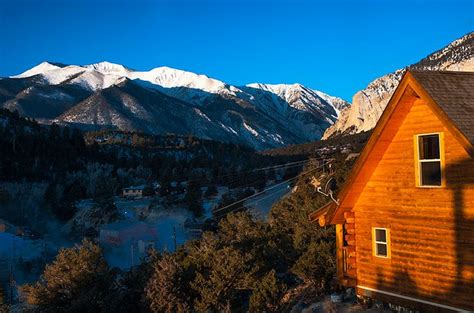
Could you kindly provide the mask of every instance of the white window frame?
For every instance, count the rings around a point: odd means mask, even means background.
[[[426,188],[440,188],[444,186],[444,138],[442,132],[435,132],[433,133],[429,133],[419,134],[415,135],[416,161],[415,159],[417,170],[417,187]],[[420,159],[421,154],[419,140],[420,142],[420,137],[430,136],[433,135],[438,135],[439,151],[439,158],[435,159]],[[421,163],[429,163],[431,162],[439,162],[440,166],[440,170],[441,178],[440,185],[427,185],[423,184],[422,179],[422,168]]]
[[[391,258],[390,245],[390,230],[389,228],[379,227],[372,227],[373,250],[373,254],[375,257],[387,259]],[[376,232],[377,230],[381,230],[385,231],[385,237],[386,241],[377,241],[376,238]],[[378,254],[378,248],[377,244],[384,244],[386,247],[387,254],[385,255]]]

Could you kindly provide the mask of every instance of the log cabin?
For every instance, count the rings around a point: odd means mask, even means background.
[[[395,91],[347,179],[338,194],[337,202],[332,202],[310,214],[310,219],[322,226],[336,225],[337,267],[338,282],[344,287],[354,287],[358,296],[375,299],[414,310],[435,312],[474,311],[474,91],[474,72],[407,71]]]

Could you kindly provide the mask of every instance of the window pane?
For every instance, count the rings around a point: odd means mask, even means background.
[[[375,229],[375,240],[379,242],[386,242],[386,230],[382,229]]]
[[[439,135],[435,134],[437,135],[430,135],[420,136],[419,139],[419,148],[420,158],[421,160],[426,159],[439,159],[440,157],[439,140]]]
[[[377,243],[376,246],[377,251],[376,255],[379,256],[385,256],[389,255],[387,253],[387,246],[388,245],[384,244]]]
[[[420,163],[421,169],[421,184],[425,186],[440,186],[441,184],[441,165],[439,161],[434,161],[436,162],[422,162]]]

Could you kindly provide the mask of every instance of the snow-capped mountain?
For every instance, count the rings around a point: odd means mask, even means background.
[[[281,103],[282,100],[287,103],[292,107],[302,110],[314,110],[329,109],[327,113],[334,114],[333,116],[337,118],[341,109],[347,106],[347,102],[339,98],[330,96],[317,90],[312,90],[300,84],[286,85],[288,84],[278,84],[274,85],[268,84],[255,83],[253,84],[248,84],[244,90],[255,97],[259,101],[265,103],[266,99],[257,98],[262,95],[257,92],[252,92],[252,90],[258,89],[275,95],[272,100],[277,103]],[[326,107],[326,103],[330,104],[331,108]]]
[[[338,121],[328,128],[324,134],[323,139],[326,139],[336,134],[351,134],[369,130],[375,127],[376,124],[397,86],[406,69],[399,69],[399,70],[376,79],[367,86],[367,88],[356,93],[353,97],[352,106],[344,108]],[[413,65],[408,66],[409,69],[428,70],[474,71],[474,32],[472,32],[454,41],[447,46],[431,54]]]
[[[112,127],[124,130],[134,130],[157,134],[171,133],[196,135],[200,137],[248,144],[258,149],[270,148],[320,139],[326,128],[335,122],[341,110],[349,105],[346,101],[303,86],[299,84],[283,85],[251,84],[239,87],[206,76],[167,67],[160,67],[147,71],[137,71],[118,64],[103,62],[82,66],[44,62],[19,75],[8,78],[0,79],[0,105],[45,122],[71,123],[83,127]]]

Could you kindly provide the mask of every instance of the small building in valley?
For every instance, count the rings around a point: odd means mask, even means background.
[[[311,220],[318,221],[321,226],[336,225],[337,265],[339,282],[345,286],[355,287],[358,295],[377,299],[421,311],[474,311],[474,72],[407,71],[393,95],[359,158],[338,195],[338,204],[331,202],[310,215]]]
[[[122,189],[122,195],[123,197],[132,198],[141,198],[143,197],[143,193],[146,187],[145,185],[142,185],[138,186],[133,186],[127,187]]]

